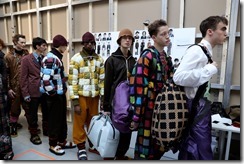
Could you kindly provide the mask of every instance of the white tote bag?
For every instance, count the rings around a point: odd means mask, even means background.
[[[100,114],[102,115],[99,115],[93,116],[92,120],[91,120],[89,128],[87,134],[88,137],[94,146],[98,151],[99,152],[101,157],[114,157],[117,150],[118,145],[119,141],[119,132],[113,125],[109,116],[107,116]]]

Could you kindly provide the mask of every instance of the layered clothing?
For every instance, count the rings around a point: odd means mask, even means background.
[[[198,88],[202,85],[210,80],[213,75],[217,73],[217,69],[213,64],[208,63],[208,59],[206,55],[200,46],[191,46],[186,52],[181,61],[181,63],[174,74],[173,79],[176,84],[184,87],[188,99],[187,101],[190,115],[189,120],[197,123],[189,123],[187,128],[188,132],[183,141],[180,147],[179,151],[179,160],[213,160],[213,153],[211,147],[211,128],[211,119],[210,102],[205,98],[203,98],[204,93],[199,96],[200,98],[197,103],[197,105],[192,105],[193,99],[195,98]],[[212,57],[212,48],[209,42],[204,39],[198,44],[200,44],[205,47],[210,57]]]
[[[153,52],[149,50],[144,50],[135,67],[133,70],[132,75],[130,79],[130,86],[131,84],[130,93],[130,101],[134,108],[133,122],[138,124],[138,130],[135,148],[135,159],[160,159],[164,152],[163,148],[156,144],[156,141],[152,138],[151,133],[152,116],[156,97],[164,85],[167,79],[173,71],[173,65],[172,67],[171,57],[164,52],[160,54],[154,47],[150,47],[153,49]]]

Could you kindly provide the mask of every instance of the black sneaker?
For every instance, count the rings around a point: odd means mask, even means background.
[[[33,144],[38,145],[42,143],[42,142],[39,136],[37,135],[35,135],[31,137],[30,140]]]

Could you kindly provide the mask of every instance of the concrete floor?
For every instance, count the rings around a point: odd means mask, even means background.
[[[27,123],[26,119],[24,115],[24,111],[22,111],[19,121],[23,126],[23,128],[18,130],[18,136],[14,138],[12,138],[13,148],[15,156],[14,156],[13,160],[77,160],[77,148],[69,149],[65,149],[65,154],[61,156],[58,156],[54,154],[49,151],[48,138],[48,137],[42,135],[42,133],[39,135],[43,143],[39,145],[35,145],[30,142],[30,135],[28,130],[27,129]],[[132,158],[133,158],[134,154],[134,142],[136,135],[137,134],[133,132],[132,139],[132,141],[130,145],[130,149],[128,151],[126,155]],[[160,159],[163,160],[177,160],[177,154],[173,154],[172,152],[168,152]],[[103,160],[103,158],[96,154],[87,151],[88,160],[95,160],[99,161]],[[67,140],[73,141],[72,140],[72,123],[68,121],[68,135]],[[39,118],[39,125],[41,128],[41,118]]]
[[[18,131],[18,136],[12,139],[14,153],[15,155],[13,159],[14,161],[29,160],[63,160],[68,161],[72,160],[77,161],[77,148],[71,149],[65,149],[65,154],[61,156],[58,156],[54,154],[49,151],[48,137],[42,135],[42,132],[40,135],[41,141],[42,139],[42,144],[38,145],[35,145],[30,142],[30,135],[28,130],[27,129],[27,123],[26,119],[24,115],[23,109],[19,120],[19,123],[23,124],[23,128],[19,130]],[[131,158],[133,158],[134,154],[134,147],[136,135],[136,132],[134,132],[133,131],[130,145],[130,149],[128,151],[126,155]],[[170,151],[166,153],[165,153],[161,160],[177,160],[178,153],[174,154]],[[96,154],[87,151],[88,160],[99,161],[103,160],[103,158]],[[212,137],[212,147],[214,154],[214,158],[215,160],[219,160],[218,154],[216,151],[216,145],[218,144],[216,140],[215,141],[216,137]],[[67,140],[73,141],[72,140],[72,123],[68,121],[68,135]],[[39,118],[39,125],[41,128],[41,115]],[[232,159],[231,157],[230,160]]]

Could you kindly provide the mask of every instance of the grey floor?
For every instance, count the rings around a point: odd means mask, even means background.
[[[27,123],[23,110],[22,112],[19,121],[23,126],[23,128],[18,130],[18,136],[12,139],[13,148],[15,156],[14,156],[13,160],[77,160],[77,148],[71,149],[65,149],[65,154],[61,156],[58,156],[54,154],[49,151],[48,138],[48,137],[42,135],[42,132],[40,135],[41,141],[42,139],[42,144],[38,145],[35,145],[30,142],[30,135],[28,130],[27,129]],[[126,155],[132,158],[133,158],[134,152],[134,142],[133,142],[137,134],[133,133],[132,137],[132,141],[130,145],[130,149],[128,151]],[[163,160],[176,160],[177,158],[177,154],[178,153],[174,154],[172,152],[168,152],[160,159]],[[88,159],[89,160],[104,160],[98,155],[87,151]],[[67,139],[71,141],[72,141],[72,123],[68,121],[68,135]],[[41,120],[39,117],[39,124],[41,128]]]

